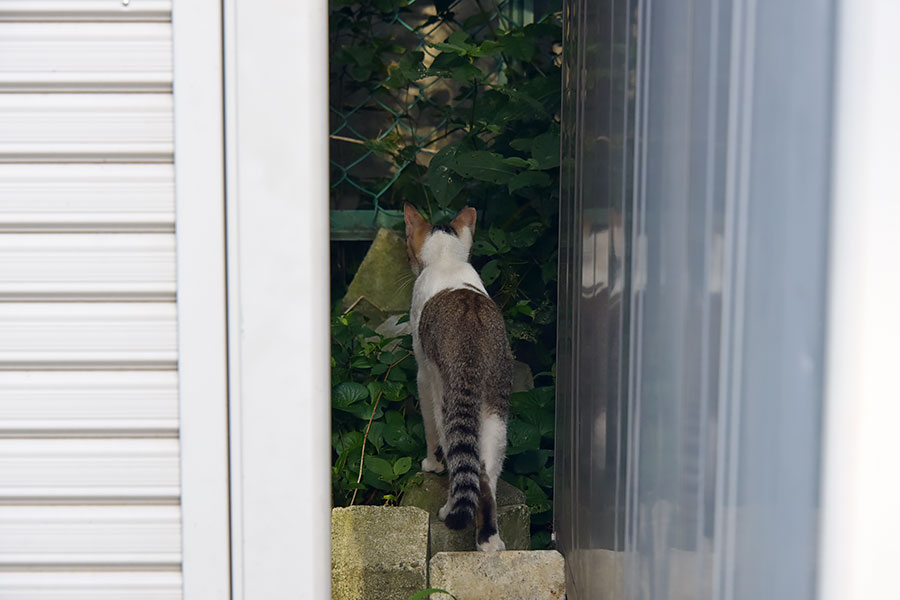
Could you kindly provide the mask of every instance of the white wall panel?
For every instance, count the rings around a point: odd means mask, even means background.
[[[172,164],[0,164],[0,232],[38,231],[42,232],[159,231],[173,232],[174,228],[174,175]]]
[[[137,92],[170,91],[172,80],[172,54],[171,25],[167,23],[0,23],[0,92],[87,91],[120,91]]]
[[[37,502],[60,503],[111,502],[122,503],[157,502],[177,503],[179,490],[178,439],[43,439],[0,439],[0,497],[5,502]]]
[[[176,364],[176,326],[174,305],[167,303],[0,303],[0,369],[97,368],[174,368]]]
[[[180,512],[178,506],[0,506],[0,569],[29,566],[77,565],[95,567],[116,566],[122,568],[170,568],[179,565],[181,555]]]
[[[128,1],[118,0],[0,0],[0,20],[20,21],[164,21],[171,17],[172,0],[132,0]]]
[[[167,94],[23,94],[0,94],[0,162],[86,162],[101,161],[124,162],[154,162],[171,161],[173,149],[173,129],[172,96]]]
[[[0,371],[0,436],[51,435],[82,436],[86,435],[143,436],[178,435],[178,418],[177,373],[173,371]]]
[[[17,234],[0,236],[0,300],[166,300],[173,301],[175,296],[175,239],[171,234],[107,234],[99,235],[65,234],[48,236],[44,234]]]
[[[122,573],[113,571],[101,572],[91,570],[87,572],[54,572],[0,571],[0,598],[8,598],[18,600],[178,600],[181,596],[181,573],[161,571]]]
[[[181,456],[176,285],[172,0],[0,0],[0,600],[178,600],[183,596],[181,509]],[[195,52],[197,27],[181,21],[183,55]],[[207,10],[197,14],[218,30],[217,17]],[[217,194],[207,185],[186,199],[191,207],[197,194]],[[182,89],[189,90],[198,77],[186,77]],[[202,393],[192,401],[217,402]],[[199,142],[213,149],[208,136]]]

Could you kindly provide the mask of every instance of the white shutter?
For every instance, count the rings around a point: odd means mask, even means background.
[[[135,598],[161,600],[181,599],[181,540],[174,216],[171,1],[155,0],[0,0],[0,598],[23,600]]]

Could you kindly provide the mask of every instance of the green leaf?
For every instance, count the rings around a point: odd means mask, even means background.
[[[354,415],[360,420],[367,421],[371,418],[374,419],[380,419],[383,414],[381,403],[373,409],[373,404],[365,403],[359,403],[342,410],[344,410]]]
[[[517,231],[511,233],[508,237],[510,244],[515,248],[526,248],[532,246],[540,238],[544,231],[544,227],[541,223],[535,222],[527,225]],[[538,174],[545,175],[543,173]]]
[[[457,152],[455,164],[451,168],[464,177],[472,178],[499,184],[506,184],[516,171],[514,167],[505,163],[501,155],[486,151]]]
[[[383,383],[378,381],[372,381],[366,384],[369,395],[372,399],[376,399],[382,390]]]
[[[372,47],[358,46],[345,46],[341,49],[348,54],[356,63],[356,64],[361,66],[366,65],[370,65],[374,56],[374,50]]]
[[[473,244],[472,253],[475,256],[489,256],[497,254],[497,248],[487,240],[483,239],[476,239]]]
[[[432,158],[426,174],[426,183],[440,207],[446,207],[463,188],[463,181],[454,170],[456,162],[456,148],[448,145]]]
[[[508,189],[511,194],[523,188],[544,187],[549,186],[552,180],[548,174],[541,171],[522,171],[511,178],[508,182]]]
[[[362,82],[366,81],[371,77],[372,71],[372,65],[353,65],[349,67],[348,72],[353,79],[358,82]]]
[[[398,411],[388,411],[385,416],[385,420],[388,425],[402,428],[405,427],[405,421],[402,413]]]
[[[459,30],[452,33],[447,39],[447,43],[457,44],[461,44],[465,43],[469,39],[469,35],[464,31]]]
[[[560,158],[560,144],[558,131],[550,131],[535,137],[531,151],[532,155],[538,162],[541,169],[547,169],[559,166]]]
[[[509,466],[511,471],[521,474],[538,473],[546,463],[548,457],[553,452],[549,450],[528,450],[513,457]]]
[[[502,37],[500,41],[505,53],[512,57],[520,60],[524,62],[529,62],[533,60],[537,49],[534,39],[519,32],[513,32]]]
[[[539,429],[535,425],[519,420],[511,420],[508,424],[507,431],[509,446],[507,452],[509,456],[528,450],[539,450],[541,437]]]
[[[451,52],[460,56],[464,56],[476,51],[476,47],[466,41],[469,37],[465,31],[456,31],[449,36],[444,42],[440,43],[431,44],[431,47],[444,52]]]
[[[499,261],[495,258],[484,265],[481,270],[481,277],[485,286],[489,286],[499,277],[500,273]]]
[[[403,76],[409,80],[414,81],[425,76],[425,68],[423,64],[424,53],[420,51],[411,51],[403,55],[398,62],[399,69]]]
[[[363,434],[357,431],[352,431],[341,434],[335,431],[332,436],[332,446],[339,455],[350,449],[357,449],[362,446]]]
[[[478,82],[484,77],[484,73],[477,66],[470,64],[467,64],[451,69],[451,77],[452,79],[461,83]]]
[[[404,474],[410,470],[412,463],[412,459],[408,456],[399,458],[394,464],[393,467],[393,471],[395,475],[399,476]]]
[[[436,56],[427,70],[426,75],[430,76],[449,77],[453,69],[468,63],[467,59],[452,52],[443,52]]]
[[[406,375],[400,370],[395,368],[391,373],[392,377],[396,371],[400,379],[397,381],[390,381],[384,382],[382,387],[383,391],[383,398],[391,402],[397,402],[406,398],[406,388],[405,390]]]
[[[390,462],[382,458],[374,456],[367,455],[364,464],[364,468],[373,472],[385,481],[389,482],[394,480],[397,476],[394,472],[393,468]]]
[[[511,317],[518,315],[524,315],[533,318],[534,314],[534,310],[532,309],[528,300],[524,299],[519,301],[507,309],[506,314]]]
[[[544,261],[541,266],[541,275],[544,283],[548,283],[552,281],[556,281],[558,277],[558,267],[557,260],[548,261]]]
[[[371,375],[376,376],[383,374],[387,371],[388,365],[381,363],[373,365],[370,371]]]
[[[516,167],[525,168],[529,168],[529,161],[520,157],[507,157],[503,159],[505,163]]]
[[[549,497],[542,487],[535,481],[528,477],[521,477],[518,482],[526,497],[526,502],[534,513],[549,511],[552,507]]]
[[[476,50],[469,53],[475,57],[496,56],[502,49],[502,45],[500,42],[493,40],[485,40],[478,46]]]
[[[495,226],[491,226],[488,232],[489,238],[498,251],[498,252],[503,253],[509,250],[509,246],[506,234],[503,230]]]
[[[516,138],[511,141],[510,145],[512,148],[522,152],[530,152],[535,138]]]
[[[540,325],[548,325],[555,322],[556,318],[556,308],[554,304],[548,300],[544,300],[537,308],[534,315],[534,322]],[[555,266],[555,258],[552,262]]]
[[[552,540],[550,531],[543,529],[532,534],[531,539],[531,549],[536,550],[547,549],[551,549],[551,544]]]
[[[552,408],[555,396],[555,388],[552,386],[545,386],[541,387],[537,387],[527,391],[514,393],[510,395],[510,409],[513,414],[523,414],[531,412],[537,409],[543,409]]]
[[[368,437],[368,442],[372,443],[375,448],[380,450],[384,442],[383,433],[385,425],[382,421],[373,421],[369,430]]]
[[[340,382],[332,389],[332,407],[343,410],[347,409],[356,403],[369,397],[369,392],[367,388],[361,384],[354,382]]]

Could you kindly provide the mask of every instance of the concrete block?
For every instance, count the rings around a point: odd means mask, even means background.
[[[439,508],[446,502],[447,494],[448,478],[446,474],[422,473],[422,483],[409,486],[400,502],[404,506],[415,506],[428,511],[431,516],[431,536],[429,556],[445,551],[470,551],[476,548],[474,525],[462,530],[450,530],[438,517]],[[497,489],[497,511],[499,532],[508,550],[528,550],[530,546],[530,514],[523,492],[505,481],[499,479]]]
[[[556,550],[546,551],[514,551],[483,553],[479,552],[445,552],[434,555],[430,562],[430,586],[447,590],[456,596],[458,600],[562,600],[565,596],[564,558]],[[431,594],[432,600],[452,600],[447,594]]]
[[[351,283],[341,305],[343,310],[354,304],[361,297],[366,298],[355,306],[357,310],[377,323],[381,322],[386,315],[404,313],[409,310],[414,278],[409,266],[405,239],[400,235],[383,227],[378,232]]]
[[[427,587],[428,513],[415,507],[356,506],[333,509],[331,537],[332,545],[332,600],[406,600],[410,595]]]
[[[449,480],[445,470],[443,474],[427,473],[421,473],[421,483],[409,485],[401,500],[401,506],[414,506],[426,510],[436,518],[441,507],[447,499]],[[514,486],[499,478],[497,485],[497,502],[498,506],[525,504],[526,500],[524,493]]]

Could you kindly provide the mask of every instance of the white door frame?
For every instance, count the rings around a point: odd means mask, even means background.
[[[181,457],[182,551],[183,591],[185,599],[226,600],[230,598],[227,365],[225,273],[224,154],[222,92],[221,2],[217,0],[191,0],[173,3],[175,174],[180,431]]]
[[[227,230],[231,435],[233,596],[235,600],[330,599],[330,375],[328,101],[328,2],[324,0],[224,0],[227,199]]]
[[[896,476],[896,459],[900,454],[900,435],[896,434],[900,415],[900,394],[897,387],[897,341],[900,336],[900,269],[900,194],[895,181],[900,152],[895,135],[900,131],[900,70],[896,64],[900,51],[900,4],[893,0],[843,0],[838,2],[833,173],[826,378],[819,597],[828,600],[896,597],[896,545],[900,535],[900,483]]]

